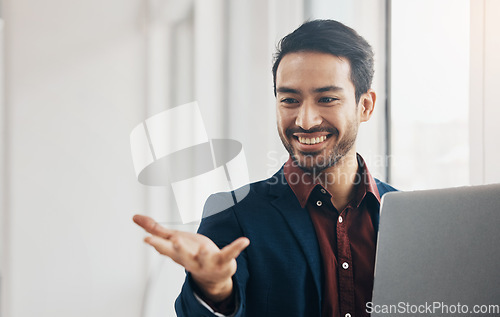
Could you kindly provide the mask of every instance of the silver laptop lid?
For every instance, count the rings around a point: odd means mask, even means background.
[[[500,316],[500,184],[409,192],[395,192],[384,195],[382,200],[375,270],[373,302],[367,304],[367,311],[374,316]]]

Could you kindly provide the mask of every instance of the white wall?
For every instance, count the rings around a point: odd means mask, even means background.
[[[229,1],[229,20],[228,31],[229,52],[227,99],[228,111],[228,137],[242,142],[246,154],[251,181],[264,179],[274,174],[288,158],[288,154],[284,148],[278,136],[276,125],[276,106],[273,89],[272,65],[277,43],[282,37],[291,32],[303,23],[303,0],[294,0],[250,1]]]
[[[1,309],[3,317],[60,316],[139,316],[146,269],[142,233],[131,221],[131,216],[145,208],[144,188],[135,180],[130,154],[129,134],[133,127],[144,118],[145,86],[144,38],[141,28],[143,21],[143,4],[141,0],[79,1],[49,0],[4,0],[2,13],[5,21],[5,134],[6,146],[2,160],[6,167],[6,185],[3,204],[2,267]]]

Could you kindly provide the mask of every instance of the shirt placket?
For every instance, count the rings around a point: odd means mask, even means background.
[[[352,259],[348,234],[347,218],[350,207],[348,206],[342,211],[337,220],[337,236],[338,258],[339,268],[338,272],[339,280],[339,286],[340,308],[341,316],[348,317],[354,316],[355,306],[354,278],[353,274]]]

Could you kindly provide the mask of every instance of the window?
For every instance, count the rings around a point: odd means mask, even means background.
[[[391,1],[391,58],[390,62],[391,124],[391,183],[398,188],[404,190],[450,187],[469,184],[469,127],[468,120],[469,98],[469,0],[407,0],[409,1]]]

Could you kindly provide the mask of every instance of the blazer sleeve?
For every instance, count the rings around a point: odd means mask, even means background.
[[[229,197],[220,197],[228,193],[211,195],[205,204],[204,215],[210,215],[202,219],[198,232],[210,238],[220,249],[243,235],[243,231],[236,216],[234,208],[231,207],[223,211],[214,213],[206,210],[208,206],[220,205],[216,201],[225,200]],[[196,299],[192,285],[193,281],[188,272],[180,294],[175,303],[176,314],[180,317],[205,316],[215,316]],[[234,316],[237,317],[244,316],[246,295],[245,291],[248,278],[247,255],[245,250],[237,257],[237,271],[233,277],[234,289],[236,296],[237,310]]]

